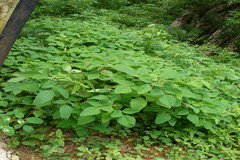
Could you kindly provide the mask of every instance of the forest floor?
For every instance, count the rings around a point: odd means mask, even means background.
[[[6,155],[10,154],[19,156],[20,160],[74,160],[78,159],[89,160],[93,159],[120,160],[163,160],[167,159],[180,160],[192,160],[203,159],[220,160],[239,159],[240,155],[239,143],[240,111],[239,107],[240,93],[240,62],[237,54],[214,46],[204,45],[194,45],[174,39],[162,24],[153,24],[143,28],[129,28],[125,26],[119,26],[107,17],[110,12],[102,10],[103,17],[96,14],[78,15],[72,15],[68,17],[42,17],[30,20],[25,27],[0,71],[0,120],[4,133],[12,138],[2,145],[6,144],[15,151],[2,151]],[[116,15],[127,21],[126,16]]]

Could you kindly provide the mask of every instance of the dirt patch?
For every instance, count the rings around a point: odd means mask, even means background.
[[[52,158],[55,159],[59,159],[63,157],[65,157],[72,160],[77,160],[81,158],[76,155],[81,152],[77,149],[77,148],[81,146],[81,145],[86,146],[90,151],[92,147],[93,148],[98,146],[101,152],[106,153],[109,148],[104,146],[108,144],[114,144],[113,142],[119,141],[121,143],[119,143],[114,146],[120,153],[123,157],[128,156],[134,157],[136,158],[140,156],[143,159],[147,160],[151,160],[157,157],[162,158],[168,158],[164,155],[170,148],[169,146],[157,144],[146,145],[142,143],[137,142],[137,141],[139,137],[129,136],[124,137],[126,138],[121,138],[117,136],[112,136],[101,134],[91,134],[85,137],[85,140],[76,142],[74,142],[73,133],[66,133],[64,137],[65,141],[65,144],[63,148],[64,149],[64,153],[54,153]],[[13,153],[19,155],[19,160],[41,160],[47,158],[51,158],[49,157],[42,157],[42,155],[40,151],[40,146],[34,148],[32,147],[21,145],[21,146],[15,149]],[[103,159],[104,159],[105,155],[104,155],[99,156]],[[48,135],[49,133],[49,129],[46,133]],[[91,154],[94,156],[94,152]]]
[[[40,155],[34,151],[34,150],[29,147],[25,146],[21,145],[23,146],[18,147],[15,151],[15,153],[19,154],[20,155],[19,157],[20,159],[18,160],[42,160],[42,158],[38,156]]]

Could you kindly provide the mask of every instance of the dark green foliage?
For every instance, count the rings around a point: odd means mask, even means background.
[[[131,3],[127,0],[98,0],[97,5],[97,7],[109,9],[118,9],[127,5]]]
[[[183,41],[190,41],[192,42],[198,40],[199,36],[201,35],[202,31],[196,28],[190,26],[186,26],[182,28],[169,28],[168,31],[170,35],[171,35],[178,40]]]
[[[88,9],[92,8],[92,5],[96,3],[96,1],[94,0],[40,0],[38,5],[33,14],[32,17],[47,16],[65,16],[71,14],[81,14]]]
[[[239,70],[234,61],[230,60],[225,64],[198,53],[205,48],[195,48],[171,39],[167,32],[154,25],[140,31],[122,31],[98,20],[86,21],[80,21],[76,19],[56,19],[47,18],[30,21],[26,29],[28,33],[17,42],[1,71],[2,77],[0,81],[1,90],[0,94],[1,118],[0,123],[4,132],[9,135],[23,130],[26,134],[34,132],[37,127],[50,125],[65,129],[74,129],[79,136],[86,133],[86,127],[99,132],[107,133],[110,128],[131,128],[138,130],[139,134],[147,134],[157,141],[169,144],[172,140],[184,144],[185,140],[195,142],[200,139],[213,147],[211,153],[217,152],[227,156],[224,152],[231,145],[237,145],[239,133],[237,129],[239,124],[236,120],[239,116],[238,108],[240,95],[238,87],[240,77]],[[225,148],[221,149],[214,141],[221,143]],[[238,155],[239,151],[235,153],[226,152],[232,156]],[[206,141],[207,137],[214,137],[212,141]],[[204,146],[199,146],[200,150],[204,150]],[[231,136],[231,139],[225,139],[226,136]],[[190,134],[192,138],[187,138]]]
[[[230,16],[228,17],[224,26],[223,25],[223,30],[225,31],[222,36],[224,38],[228,37],[229,39],[233,39],[233,43],[237,48],[238,51],[240,51],[240,9],[230,12]]]

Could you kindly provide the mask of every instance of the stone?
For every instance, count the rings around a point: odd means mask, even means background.
[[[11,160],[19,160],[19,157],[16,155],[12,155],[12,156]]]
[[[4,143],[1,139],[0,144],[0,148],[6,148],[6,143]]]
[[[7,151],[3,150],[4,149],[0,147],[0,159],[3,160],[9,160],[6,156],[6,152]]]

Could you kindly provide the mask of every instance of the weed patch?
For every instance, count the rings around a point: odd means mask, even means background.
[[[130,30],[122,30],[100,21],[81,21],[69,18],[47,18],[31,20],[26,27],[27,32],[17,41],[1,72],[0,85],[0,123],[2,131],[9,136],[20,135],[15,137],[11,146],[17,146],[21,144],[33,147],[39,146],[35,139],[42,140],[46,137],[34,133],[45,132],[45,126],[50,126],[60,128],[52,133],[56,136],[50,139],[40,147],[44,154],[63,153],[65,144],[63,138],[62,129],[68,131],[73,130],[79,136],[83,136],[93,132],[108,134],[118,134],[122,131],[125,135],[137,134],[144,137],[147,144],[150,139],[157,143],[169,145],[177,143],[187,148],[186,155],[202,158],[239,158],[239,101],[240,97],[239,86],[240,73],[237,67],[239,60],[230,60],[224,63],[201,53],[203,49],[173,40],[164,30],[158,30],[158,26],[138,31]],[[83,145],[78,148],[80,152],[78,156],[92,156],[92,150]],[[118,158],[122,156],[119,149],[106,151],[107,156]],[[167,157],[183,155],[173,150]],[[95,149],[97,156],[101,157],[100,150]],[[111,149],[111,144],[104,146]],[[139,152],[140,158],[145,154]]]

